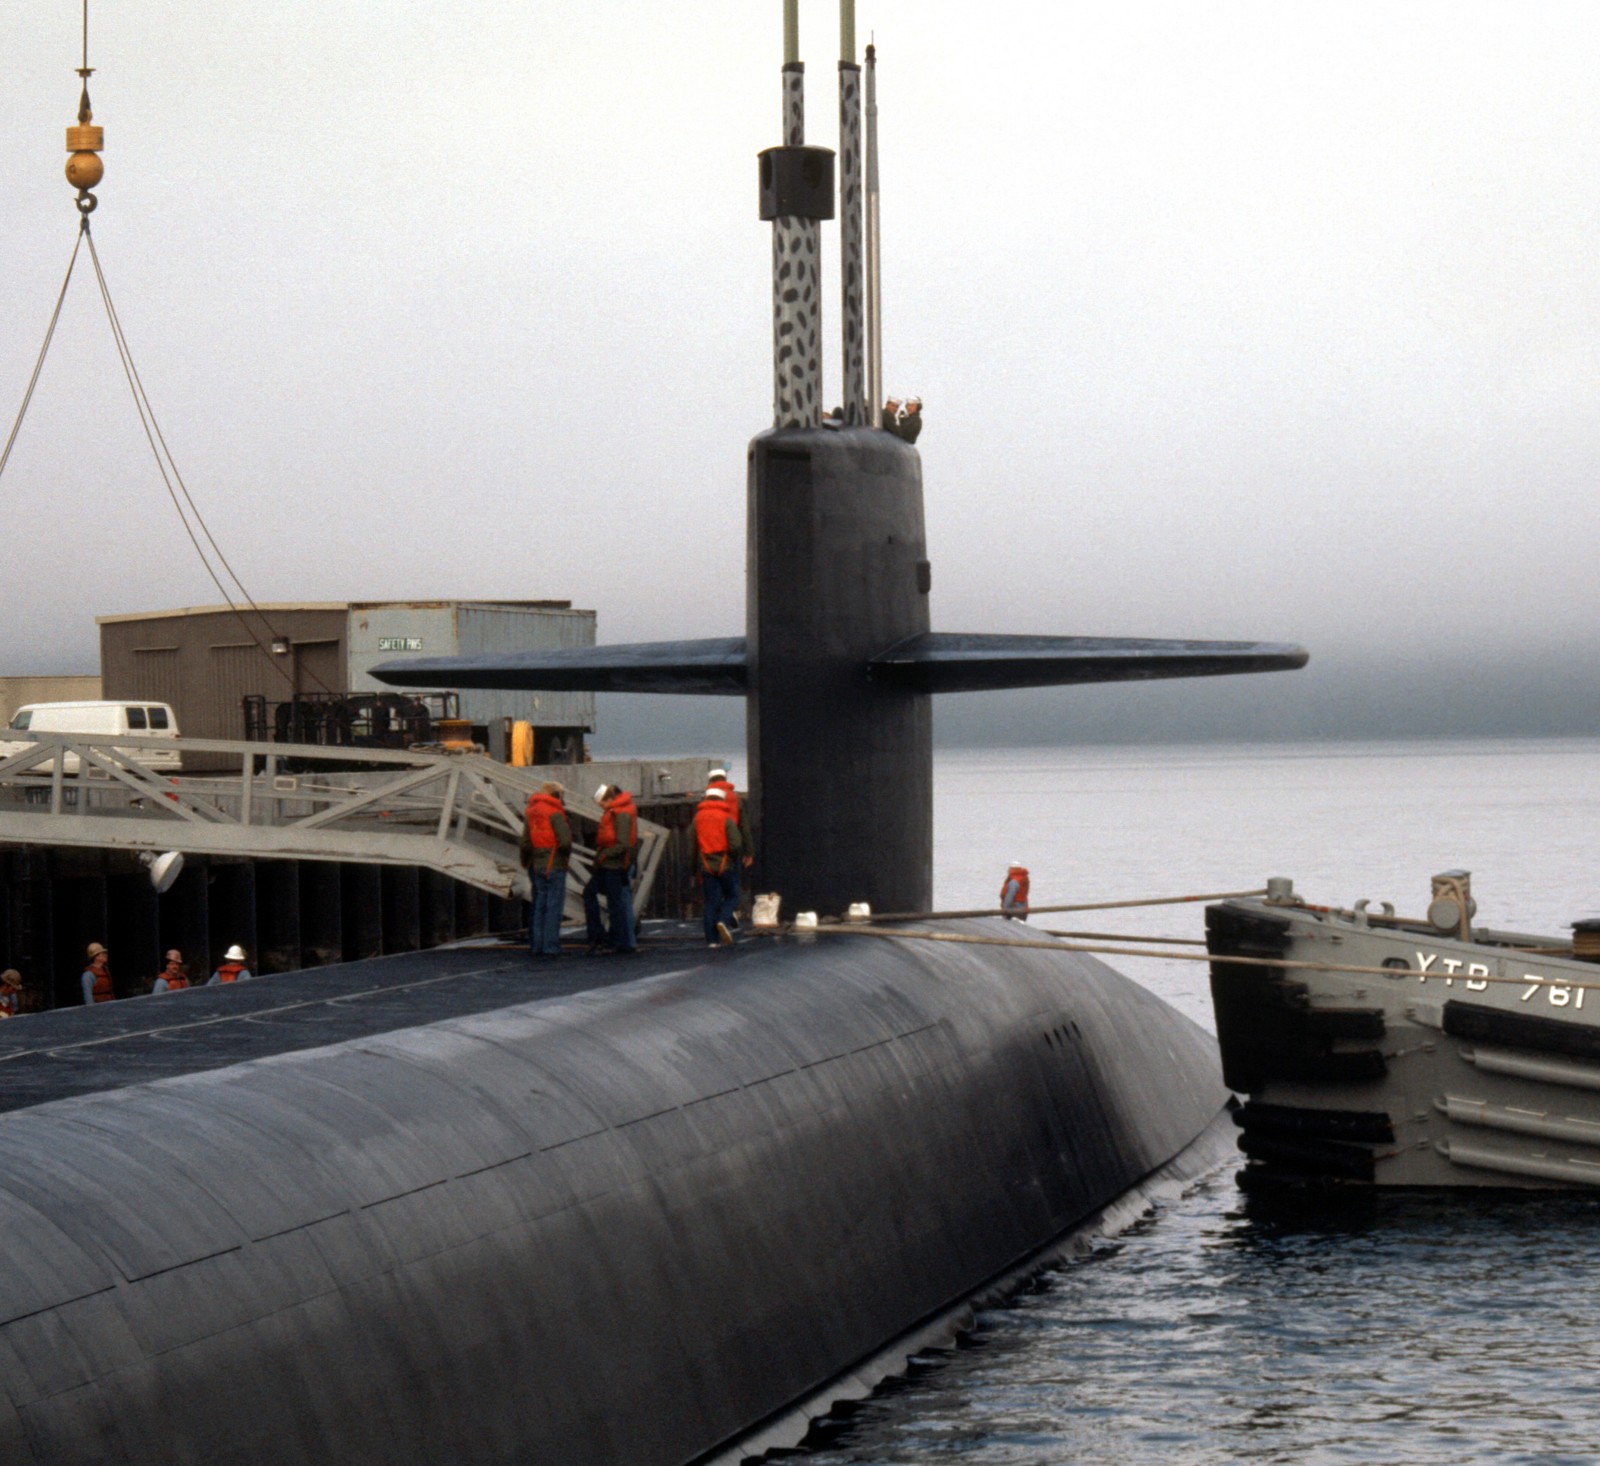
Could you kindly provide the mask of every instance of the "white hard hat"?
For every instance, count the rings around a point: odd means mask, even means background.
[[[595,791],[594,798],[597,803],[603,803],[608,796],[612,791],[611,786],[606,783],[602,783]]]
[[[714,767],[709,772],[708,779],[725,779],[729,778],[727,769],[723,767]]]
[[[720,789],[712,788],[706,791],[705,797],[710,799],[725,800],[726,796],[724,791]]]
[[[235,944],[228,948],[223,959],[229,961],[244,961],[247,955],[241,945]]]

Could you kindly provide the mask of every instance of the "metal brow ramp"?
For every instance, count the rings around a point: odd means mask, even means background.
[[[480,755],[408,752],[213,740],[181,740],[184,753],[228,755],[238,760],[239,774],[175,775],[154,771],[139,760],[174,751],[172,739],[11,733],[0,757],[0,842],[425,867],[501,897],[528,899],[530,883],[518,857],[524,806],[541,778]],[[647,902],[667,840],[665,827],[640,819],[636,904]],[[593,848],[575,842],[566,905],[567,917],[581,916],[581,890],[592,864]],[[596,823],[603,813],[593,799],[567,792],[568,813]]]

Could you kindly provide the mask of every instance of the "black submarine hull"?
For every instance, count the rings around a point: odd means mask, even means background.
[[[724,954],[658,976],[33,1105],[0,1116],[0,1460],[30,1462],[568,1462],[674,1466],[771,1444],[774,1421],[851,1387],[851,1370],[1021,1265],[1173,1160],[1212,1124],[1225,1100],[1213,1040],[1142,988],[1082,954],[827,935]]]

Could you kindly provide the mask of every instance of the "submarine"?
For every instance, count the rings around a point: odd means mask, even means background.
[[[959,924],[993,946],[930,942],[953,922],[887,938],[838,926],[749,938],[728,949],[652,940],[638,961],[530,964],[524,951],[467,948],[384,958],[239,985],[30,1017],[0,1032],[0,1461],[67,1463],[730,1463],[793,1444],[831,1403],[861,1394],[1098,1224],[1222,1158],[1231,1141],[1215,1041],[1187,1019],[1095,958],[1029,940],[999,918]],[[932,697],[958,691],[1295,668],[1307,654],[1285,645],[951,634],[932,631],[919,450],[877,423],[867,370],[860,83],[849,0],[842,6],[840,183],[845,389],[838,423],[822,421],[819,233],[834,211],[832,153],[806,146],[794,0],[786,0],[782,144],[759,157],[760,215],[773,223],[774,422],[747,449],[747,620],[744,637],[461,659],[405,659],[380,670],[394,684],[721,693],[746,698],[758,883],[792,910],[926,912],[932,893]]]

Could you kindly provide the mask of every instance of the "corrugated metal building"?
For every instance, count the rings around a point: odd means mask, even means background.
[[[260,615],[214,606],[99,618],[104,698],[164,700],[174,706],[182,733],[193,738],[244,738],[243,702],[252,695],[276,704],[304,695],[347,695],[393,691],[369,676],[372,665],[413,655],[432,656],[590,646],[596,642],[596,612],[572,608],[568,601],[376,601],[261,605]],[[594,694],[467,690],[460,693],[460,716],[487,730],[493,752],[508,719],[532,722],[546,748],[560,753],[575,745],[580,759],[582,735],[594,729]]]

